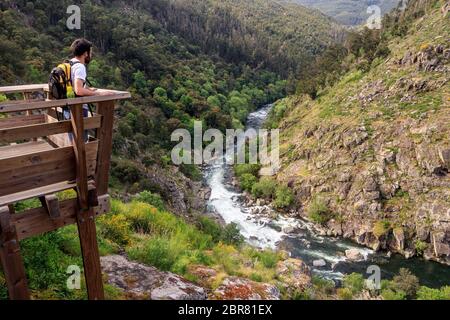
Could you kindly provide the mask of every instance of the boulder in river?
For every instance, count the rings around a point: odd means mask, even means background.
[[[287,226],[282,229],[283,233],[290,234],[294,233],[295,231],[295,227],[291,226]]]
[[[346,258],[352,261],[357,261],[364,260],[364,257],[362,253],[357,249],[349,249],[345,251]]]
[[[326,261],[323,259],[317,259],[319,260],[314,260],[313,262],[313,266],[316,267],[322,267],[326,266]]]

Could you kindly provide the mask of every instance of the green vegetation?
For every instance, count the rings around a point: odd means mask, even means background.
[[[418,255],[423,255],[424,251],[428,248],[428,244],[425,242],[420,240],[416,240],[414,244],[415,248],[416,251]]]
[[[351,294],[354,295],[360,292],[364,289],[365,285],[365,281],[363,275],[361,274],[355,273],[351,273],[353,274],[347,275],[345,276],[343,282],[343,286],[346,290],[347,288]]]
[[[373,230],[373,234],[378,238],[379,238],[386,235],[391,229],[391,222],[388,220],[380,220],[382,221],[377,221],[374,225]]]
[[[255,183],[257,183],[258,179],[253,175],[249,173],[245,173],[240,176],[239,180],[241,188],[246,191],[251,191]]]
[[[292,190],[286,186],[280,186],[276,189],[275,194],[275,199],[273,203],[275,208],[282,209],[282,208],[286,208],[292,205],[294,201],[294,196]]]
[[[151,205],[158,209],[158,210],[163,211],[165,210],[165,206],[163,201],[160,195],[159,194],[155,194],[149,191],[144,191],[136,195],[135,199],[139,202],[143,202]]]
[[[275,194],[277,183],[276,185],[276,181],[269,177],[262,177],[258,182],[254,184],[251,191],[253,196],[257,198],[261,198],[272,199]]]
[[[308,208],[308,217],[313,221],[319,224],[324,224],[329,221],[332,217],[332,213],[325,202],[321,197],[315,197],[310,204]]]
[[[108,255],[125,250],[131,259],[157,267],[162,270],[169,270],[191,279],[196,280],[189,273],[189,266],[202,265],[216,269],[221,277],[228,274],[250,278],[262,282],[275,282],[275,266],[283,257],[273,250],[259,250],[246,245],[235,224],[222,227],[205,216],[199,217],[194,225],[190,224],[168,212],[160,210],[150,204],[134,200],[127,204],[113,199],[111,214],[100,217],[97,221],[100,255]],[[82,283],[82,290],[68,290],[66,286],[67,275],[66,270],[69,265],[82,266],[81,255],[76,226],[72,225],[43,235],[22,241],[21,246],[30,287],[34,297],[38,299],[86,299],[85,288]],[[105,290],[109,299],[119,299],[124,298],[116,288],[106,285]],[[7,299],[6,283],[0,271],[0,299]],[[150,193],[145,192],[139,196],[145,200]]]

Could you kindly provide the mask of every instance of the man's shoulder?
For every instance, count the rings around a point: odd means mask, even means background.
[[[74,58],[70,60],[71,63],[73,68],[81,68],[79,67],[86,69],[85,65],[78,60]]]

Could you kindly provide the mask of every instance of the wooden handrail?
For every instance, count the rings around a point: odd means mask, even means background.
[[[29,93],[41,91],[48,91],[48,84],[34,84],[30,85],[24,85],[8,86],[0,87],[0,94],[22,93]]]
[[[90,103],[95,103],[108,101],[121,100],[131,98],[130,92],[118,91],[112,91],[108,90],[112,94],[105,95],[100,95],[85,97],[81,97],[69,99],[39,101],[29,100],[31,101],[25,101],[18,103],[15,101],[7,101],[0,104],[0,112],[5,113],[25,111],[29,111],[39,109],[51,109],[49,108],[68,106],[85,104]],[[98,89],[98,91],[104,91],[106,90]]]

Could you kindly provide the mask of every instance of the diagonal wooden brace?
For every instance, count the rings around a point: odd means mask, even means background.
[[[52,219],[56,219],[60,217],[60,210],[59,201],[56,195],[52,194],[53,195],[47,195],[40,197],[39,198],[43,207],[46,209],[49,215]]]
[[[27,284],[25,269],[20,251],[19,242],[17,235],[15,226],[11,222],[11,215],[8,207],[0,207],[0,258],[8,288],[9,298],[13,300],[26,300],[30,299]]]

